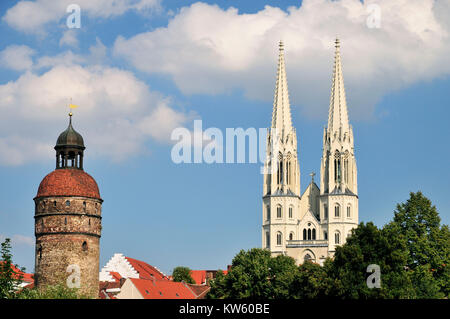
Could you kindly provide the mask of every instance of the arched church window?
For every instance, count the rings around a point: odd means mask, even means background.
[[[86,241],[84,241],[82,245],[82,249],[83,251],[87,251],[88,250],[88,246]]]
[[[324,239],[327,240],[328,240],[328,236],[326,231],[324,231]]]
[[[316,238],[316,230],[314,229],[312,229],[312,239],[315,240]]]
[[[324,205],[324,218],[327,219],[328,219],[328,207],[325,203]]]
[[[70,206],[70,201],[68,200],[65,202],[66,206]]]
[[[340,217],[340,208],[339,204],[336,204],[335,207],[335,217]]]
[[[277,245],[280,245],[278,246],[282,245],[282,234],[283,233],[279,232],[277,234]]]
[[[351,207],[349,204],[347,207],[347,217],[351,217]]]
[[[293,240],[294,234],[291,232],[289,235],[289,240]]]
[[[269,248],[270,248],[270,233],[268,232],[266,232],[266,247]]]
[[[335,244],[340,244],[340,234],[341,233],[337,232],[335,234]]]
[[[306,229],[303,229],[303,240],[306,240],[307,238],[307,234]]]
[[[340,155],[338,151],[336,151],[335,156],[334,162],[335,170],[334,174],[335,176],[335,181],[338,185],[341,181],[341,162]]]
[[[312,259],[311,255],[310,254],[306,254],[304,258],[305,263],[307,261],[311,261]]]
[[[289,218],[292,219],[293,217],[293,210],[292,206],[290,207],[289,208]]]
[[[266,208],[266,219],[269,220],[270,220],[270,205],[267,205]]]
[[[308,240],[311,240],[311,229],[308,229]]]
[[[282,208],[281,206],[277,206],[277,218],[282,218]]]

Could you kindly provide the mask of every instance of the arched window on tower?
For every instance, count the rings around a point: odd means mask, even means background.
[[[269,248],[270,248],[270,233],[268,232],[266,232],[266,247]]]
[[[340,206],[341,205],[337,204],[335,206],[335,217],[340,217]]]
[[[348,205],[347,208],[347,217],[350,218],[351,216],[351,205]]]
[[[334,175],[336,184],[340,184],[341,180],[341,162],[340,155],[338,151],[336,151],[335,156],[334,162],[335,170]]]
[[[294,236],[295,235],[291,232],[289,235],[289,240],[293,240]]]
[[[328,208],[327,204],[324,204],[324,219],[328,219]]]
[[[266,208],[266,220],[269,220],[269,222],[271,217],[270,214],[270,205],[267,205]]]
[[[277,245],[280,246],[282,245],[282,234],[283,233],[279,232],[277,234]]]
[[[340,234],[339,232],[335,232],[335,244],[340,244]]]
[[[293,208],[291,205],[289,208],[289,218],[292,219],[293,217]]]
[[[303,240],[306,240],[307,238],[307,233],[306,229],[303,229]]]
[[[277,206],[277,218],[282,218],[282,208],[279,204],[279,206]]]

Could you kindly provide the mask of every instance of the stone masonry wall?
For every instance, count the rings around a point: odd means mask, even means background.
[[[66,284],[67,278],[75,278],[78,266],[80,271],[80,293],[89,295],[94,298],[98,297],[99,251],[99,244],[101,233],[101,200],[85,197],[59,196],[57,197],[43,197],[35,199],[35,230],[36,242],[35,279],[36,287],[40,288],[60,283]],[[74,265],[70,272],[66,271],[70,265]]]

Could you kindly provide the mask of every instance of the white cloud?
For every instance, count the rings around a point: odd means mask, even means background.
[[[121,15],[130,10],[135,10],[141,13],[146,13],[160,9],[160,0],[98,0],[94,1],[90,0],[78,0],[74,2],[73,0],[44,0],[28,1],[22,0],[6,11],[3,19],[8,25],[20,31],[35,34],[45,34],[45,26],[49,23],[56,23],[62,19],[66,19],[69,14],[65,12],[68,5],[75,3],[81,7],[81,20],[84,14],[91,17],[108,18]]]
[[[59,43],[60,46],[65,46],[63,45],[74,47],[78,47],[77,31],[79,31],[76,29],[67,29],[63,34],[63,35],[60,40]]]
[[[28,71],[16,80],[0,86],[0,111],[3,115],[0,119],[0,165],[19,165],[32,161],[53,159],[54,155],[53,147],[57,137],[67,126],[67,105],[70,97],[73,98],[73,103],[81,106],[74,111],[73,122],[75,129],[83,135],[87,148],[87,156],[103,156],[118,161],[146,152],[145,142],[151,139],[161,142],[170,141],[170,133],[173,128],[183,125],[191,116],[170,107],[171,101],[157,93],[150,90],[148,86],[129,72],[110,67],[69,65],[59,64],[40,75]]]
[[[87,62],[87,57],[76,54],[69,50],[69,51],[62,52],[54,56],[43,56],[37,59],[36,63],[33,65],[33,69],[37,69],[48,68],[60,65],[70,66],[79,64],[83,64]]]
[[[325,117],[328,107],[334,51],[334,39],[336,35],[340,36],[344,74],[350,111],[352,119],[371,116],[376,103],[387,93],[414,83],[450,73],[448,57],[450,53],[449,30],[450,6],[431,0],[394,0],[362,3],[358,0],[305,0],[300,8],[292,7],[286,12],[278,8],[267,6],[261,11],[251,14],[240,14],[237,9],[231,8],[224,10],[214,5],[199,3],[181,9],[169,22],[167,26],[128,38],[118,37],[114,46],[114,54],[127,60],[138,69],[150,73],[160,73],[169,74],[180,89],[187,94],[214,94],[228,92],[235,89],[243,89],[246,95],[252,98],[271,100],[274,87],[278,51],[277,44],[280,39],[284,39],[291,103],[301,106],[304,115]],[[379,3],[381,10],[381,29],[370,29],[366,23],[368,16],[367,3]]]
[[[18,71],[26,70],[31,68],[33,64],[32,57],[35,53],[33,49],[25,45],[10,45],[0,52],[0,63],[3,67]]]

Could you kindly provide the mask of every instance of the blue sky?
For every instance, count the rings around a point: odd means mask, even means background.
[[[67,127],[67,103],[70,96],[80,107],[75,110],[74,126],[86,139],[85,170],[97,180],[104,203],[100,263],[102,267],[115,252],[146,261],[169,274],[175,266],[184,265],[196,269],[224,269],[239,250],[260,246],[262,179],[259,164],[174,164],[171,159],[170,133],[176,127],[192,128],[194,118],[203,120],[203,128],[270,127],[279,39],[284,39],[293,121],[298,134],[302,192],[309,182],[311,170],[319,174],[323,128],[326,123],[334,53],[333,38],[340,36],[344,76],[351,123],[354,129],[358,177],[360,220],[382,226],[392,218],[396,204],[407,199],[410,191],[421,190],[436,206],[444,223],[450,222],[449,171],[450,65],[449,59],[450,6],[432,1],[379,1],[381,28],[368,28],[367,4],[355,0],[335,1],[207,1],[121,0],[116,7],[80,0],[82,28],[69,30],[66,25],[68,1],[2,1],[0,5],[0,179],[0,238],[12,237],[15,261],[32,272],[34,265],[34,196],[43,177],[54,169],[54,146],[57,136]]]

